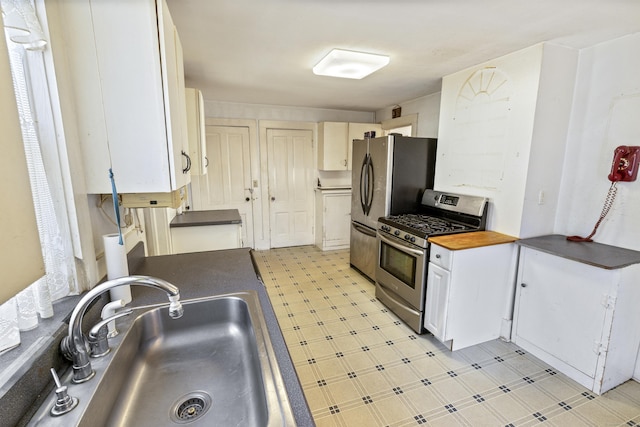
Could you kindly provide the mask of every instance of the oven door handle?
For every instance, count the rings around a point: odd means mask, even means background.
[[[385,236],[384,236],[379,233],[378,232],[378,237],[384,242],[389,245],[401,251],[412,254],[418,256],[422,256],[424,255],[424,251],[411,248],[407,246],[400,243],[398,243],[389,239]]]

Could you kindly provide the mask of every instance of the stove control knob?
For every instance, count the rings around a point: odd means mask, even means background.
[[[398,236],[399,234],[400,236],[400,231],[399,230],[395,230],[394,233],[394,235]]]
[[[413,235],[410,239],[410,240],[412,243],[415,242],[416,239]]]
[[[407,234],[404,236],[405,240],[410,240],[411,236],[408,234]]]

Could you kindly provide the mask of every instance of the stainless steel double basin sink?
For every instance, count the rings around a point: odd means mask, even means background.
[[[108,356],[91,360],[97,376],[83,384],[69,384],[69,378],[63,378],[70,396],[79,398],[79,405],[69,413],[54,418],[48,413],[55,401],[53,394],[40,408],[29,425],[48,426],[154,426],[295,426],[293,415],[271,343],[257,294],[254,290],[214,297],[184,301],[184,315],[178,319],[170,319],[166,305],[150,306],[136,308],[126,321],[119,320],[118,327],[123,332],[109,342],[114,348]]]

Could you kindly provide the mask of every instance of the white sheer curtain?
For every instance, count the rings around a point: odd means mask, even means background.
[[[46,72],[42,55],[47,46],[46,38],[40,26],[31,0],[0,0],[10,56],[10,60],[14,84],[33,195],[36,215],[45,264],[46,275],[0,307],[0,353],[20,344],[19,332],[37,328],[39,319],[53,316],[53,301],[78,291],[75,260],[73,253],[65,206],[55,201],[64,200],[64,195],[55,193],[62,191],[59,163],[56,149],[55,132],[40,132],[43,125],[53,123],[50,97],[46,84]]]

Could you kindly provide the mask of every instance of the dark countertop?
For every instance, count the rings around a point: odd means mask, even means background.
[[[518,240],[516,243],[521,246],[527,247],[572,260],[605,269],[617,269],[640,263],[640,251],[632,250],[604,244],[593,242],[576,242],[568,241],[564,235],[548,235]]]
[[[188,211],[176,216],[170,223],[170,227],[180,227],[203,226],[215,225],[236,224],[241,224],[241,218],[238,209],[227,209],[224,210]]]
[[[257,276],[250,250],[246,248],[149,257],[144,257],[144,247],[139,243],[128,255],[130,274],[151,275],[167,280],[180,288],[182,300],[249,290],[257,291],[269,334],[296,423],[300,426],[313,426],[314,422],[297,376],[272,306],[264,286]],[[0,377],[6,377],[6,384],[0,384],[0,425],[25,425],[52,391],[54,385],[48,368],[53,367],[61,374],[71,365],[60,355],[59,344],[68,329],[68,316],[81,296],[66,297],[62,303],[57,303],[54,319],[44,320],[38,329],[25,332],[22,347],[0,356],[3,368],[8,368],[11,372],[0,371]],[[144,286],[132,286],[133,306],[160,303],[166,303],[166,297],[161,292]],[[102,305],[108,302],[108,298],[99,298],[100,303],[92,304],[85,317],[85,326],[96,324]]]
[[[155,276],[170,282],[180,288],[181,300],[248,290],[257,290],[269,333],[297,425],[302,426],[313,426],[314,422],[300,384],[265,287],[256,275],[249,248],[236,249],[150,257],[144,258],[132,274]],[[160,303],[166,303],[166,296],[156,290],[142,286],[131,286],[133,305],[142,305]]]

